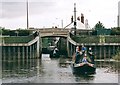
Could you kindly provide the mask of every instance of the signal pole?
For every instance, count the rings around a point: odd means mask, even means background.
[[[74,3],[74,35],[76,35],[76,25],[77,27],[76,18],[76,3]]]

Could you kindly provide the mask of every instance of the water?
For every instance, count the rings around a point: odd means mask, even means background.
[[[22,59],[11,61],[2,61],[2,82],[5,83],[118,83],[118,62],[110,61],[96,61],[96,67],[97,65],[96,74],[90,75],[76,75],[72,73],[72,69],[70,63],[71,63],[71,59],[67,58],[51,58],[50,59],[49,54],[43,54],[41,59],[32,59],[22,60]]]

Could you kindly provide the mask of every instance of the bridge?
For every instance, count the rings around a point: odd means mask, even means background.
[[[104,40],[102,40],[103,41],[105,42],[101,42],[100,36],[80,36],[82,37],[78,36],[79,37],[75,36],[72,36],[70,35],[71,29],[55,28],[46,28],[40,29],[36,28],[38,29],[30,29],[28,30],[36,31],[38,31],[36,32],[40,34],[36,36],[31,35],[33,36],[13,36],[15,37],[8,36],[3,38],[2,41],[4,42],[0,43],[0,46],[3,46],[3,50],[4,52],[6,48],[7,50],[8,48],[9,52],[12,47],[14,51],[15,50],[17,46],[19,48],[16,50],[22,50],[23,52],[27,49],[29,49],[29,53],[30,52],[36,49],[37,49],[38,55],[39,55],[42,50],[41,47],[42,49],[42,41],[41,39],[45,37],[60,37],[65,39],[65,43],[61,42],[63,40],[61,39],[60,43],[63,47],[61,47],[62,50],[65,46],[67,53],[69,57],[71,57],[75,51],[76,44],[77,45],[81,46],[83,43],[87,48],[92,47],[92,49],[94,49],[95,54],[99,56],[96,56],[100,58],[103,57],[108,56],[115,55],[116,51],[119,50],[120,50],[120,43],[119,36],[106,36]],[[114,39],[114,41],[112,40],[110,39]],[[77,39],[74,39],[75,38]],[[28,54],[28,51],[27,52]]]
[[[51,36],[56,37],[67,37],[70,31],[70,29],[56,28],[44,28],[42,29],[35,29],[40,33],[40,37],[46,37],[50,36],[53,37]]]

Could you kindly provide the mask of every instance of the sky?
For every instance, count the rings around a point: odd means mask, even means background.
[[[53,26],[55,26],[62,27],[62,21],[63,23],[63,28],[64,27],[71,22],[71,17],[74,13],[74,3],[76,3],[77,17],[81,15],[83,12],[85,19],[88,19],[88,23],[91,28],[93,28],[98,21],[102,22],[105,27],[107,28],[116,27],[117,25],[118,7],[118,3],[120,0],[28,0],[29,9],[29,27],[40,28],[50,28]],[[26,2],[27,0],[1,0],[0,3],[0,26],[3,27],[11,29],[16,29],[21,28],[25,29],[27,27],[26,22],[27,24],[26,13]]]

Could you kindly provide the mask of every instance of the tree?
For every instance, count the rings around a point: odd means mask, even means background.
[[[120,35],[120,27],[113,27],[115,28],[111,28],[111,35]]]
[[[95,30],[105,29],[105,28],[101,22],[99,21],[94,27]]]

